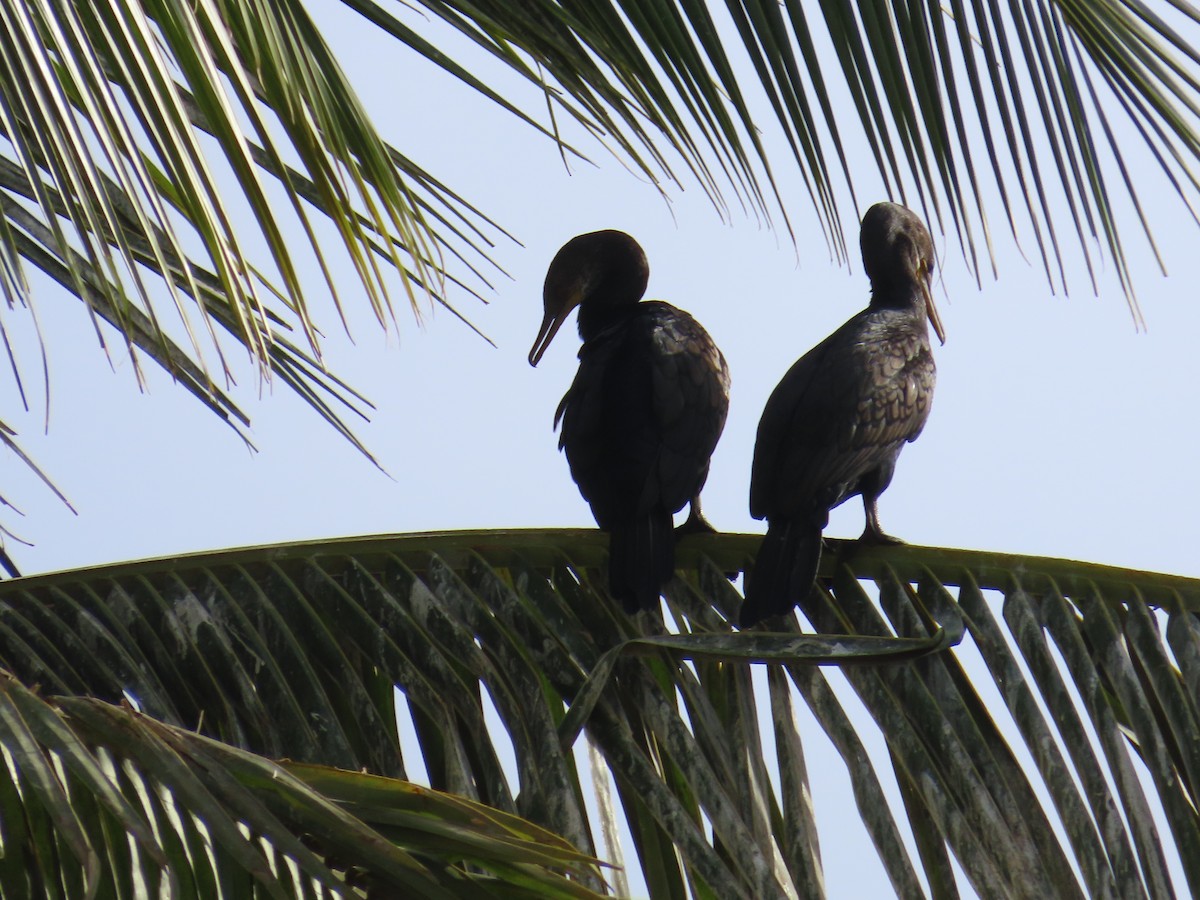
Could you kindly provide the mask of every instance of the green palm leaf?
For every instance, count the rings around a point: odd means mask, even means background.
[[[340,891],[398,891],[421,897],[505,896],[592,897],[600,895],[563,877],[566,872],[598,884],[591,862],[557,837],[521,819],[470,801],[383,777],[316,766],[274,762],[148,718],[129,709],[83,698],[43,699],[0,672],[0,741],[11,763],[0,774],[0,808],[4,809],[5,849],[0,878],[5,897],[34,897],[155,894],[168,886],[174,896],[214,897],[217,884],[233,896],[309,897]]]
[[[992,247],[985,197],[996,189],[1015,239],[1021,206],[1049,280],[1066,288],[1068,274],[1060,232],[1067,226],[1076,234],[1088,275],[1096,284],[1090,239],[1100,238],[1132,303],[1133,287],[1116,210],[1130,202],[1147,237],[1150,231],[1107,111],[1114,101],[1146,141],[1182,201],[1190,206],[1199,185],[1192,171],[1198,144],[1197,11],[1185,3],[1165,9],[1117,0],[1084,4],[1046,0],[1033,4],[972,2],[895,4],[878,0],[814,5],[798,1],[726,3],[727,21],[705,2],[560,4],[541,0],[525,4],[434,2],[422,3],[526,77],[551,80],[563,90],[548,97],[587,129],[612,135],[616,149],[656,182],[676,175],[656,143],[670,147],[715,200],[727,182],[739,197],[765,214],[778,203],[768,151],[745,98],[762,89],[838,256],[846,256],[842,222],[855,223],[862,204],[854,195],[864,176],[852,172],[845,147],[849,136],[866,139],[889,195],[923,207],[928,218],[952,225],[974,262],[978,236]],[[458,66],[420,48],[370,0],[344,2],[472,84]]]
[[[302,4],[291,2],[184,4],[151,2],[91,5],[42,0],[6,0],[0,4],[0,134],[7,146],[0,153],[0,280],[8,303],[34,303],[23,267],[31,263],[84,302],[105,352],[113,336],[140,379],[143,353],[239,431],[249,420],[226,394],[236,374],[225,337],[245,347],[263,379],[276,379],[295,391],[365,454],[343,416],[365,418],[369,403],[325,371],[306,284],[323,283],[342,316],[338,277],[313,224],[314,211],[332,224],[372,314],[383,325],[394,319],[392,298],[398,291],[417,315],[426,297],[444,304],[446,279],[472,295],[484,288],[491,222],[379,138]],[[445,259],[461,260],[471,284],[446,271]],[[19,356],[5,343],[20,387]]]
[[[415,789],[309,769],[314,764],[402,779],[423,770],[433,787],[535,822],[592,855],[610,855],[597,841],[606,811],[592,812],[576,738],[580,727],[615,795],[651,896],[820,896],[824,891],[818,830],[824,811],[813,806],[804,748],[821,736],[798,732],[793,709],[802,700],[846,765],[864,826],[898,896],[943,894],[961,877],[982,896],[1153,896],[1200,887],[1196,691],[1200,582],[1066,561],[915,547],[864,548],[838,542],[823,564],[821,585],[802,609],[818,633],[730,633],[740,596],[726,576],[752,560],[758,540],[737,535],[691,537],[680,547],[680,572],[667,591],[668,619],[624,616],[603,590],[604,537],[593,531],[460,533],[355,539],[250,549],[28,578],[0,584],[0,664],[25,683],[64,697],[40,716],[90,729],[82,741],[119,752],[118,733],[171,748],[184,765],[171,778],[200,778],[198,759],[264,791],[271,764],[247,753],[290,758],[289,770],[337,806],[427,863],[433,847],[467,861],[461,814],[443,806],[446,822],[403,842],[412,821],[389,791],[419,799]],[[77,809],[45,800],[24,816],[32,841],[53,839],[66,860],[96,843]],[[52,743],[5,720],[0,746],[36,761]],[[42,764],[13,797],[51,797],[57,773]],[[560,871],[582,860],[529,846],[524,860]],[[263,819],[236,812],[252,831],[282,821],[277,801],[259,798]],[[329,817],[321,846],[331,853],[350,837]],[[768,662],[765,694],[751,685],[751,660]],[[158,757],[133,745],[126,752],[141,770]],[[1002,706],[987,706],[979,688],[993,680]],[[105,704],[136,702],[141,716]],[[843,681],[819,665],[836,659]],[[92,778],[96,806],[111,807]],[[7,694],[35,703],[15,682]],[[219,807],[194,807],[202,822]]]

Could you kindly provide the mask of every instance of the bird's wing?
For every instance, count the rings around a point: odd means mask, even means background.
[[[574,381],[560,405],[561,417],[560,447],[565,451],[574,481],[589,504],[599,525],[606,529],[641,512],[649,472],[653,470],[658,448],[650,388],[652,367],[637,328],[623,327],[606,330],[585,343],[580,352],[580,365]]]
[[[581,348],[579,372],[560,406],[562,426],[560,445],[565,451],[575,480],[601,526],[662,507],[675,513],[697,493],[707,474],[708,460],[724,426],[728,405],[728,374],[723,357],[701,326],[685,313],[661,302],[641,303],[637,314],[619,327],[599,334]]]
[[[845,498],[859,479],[920,433],[928,417],[933,390],[934,370],[927,340],[918,332],[897,334],[875,327],[870,311],[862,312],[795,363],[771,395],[760,422],[751,481],[751,513],[758,518],[828,509]]]
[[[839,407],[843,412],[854,408],[853,404],[822,389],[820,374],[830,353],[831,336],[795,361],[769,396],[759,423],[753,457],[750,494],[750,512],[756,519],[793,513],[798,501],[795,489],[784,491],[791,469],[807,464],[820,451],[822,442],[828,440],[818,422],[835,418]]]
[[[700,491],[707,476],[710,458],[722,433],[728,410],[729,373],[725,359],[707,332],[689,314],[664,304],[655,304],[655,323],[649,334],[653,345],[652,391],[654,415],[660,446],[654,475],[660,503],[676,512]]]

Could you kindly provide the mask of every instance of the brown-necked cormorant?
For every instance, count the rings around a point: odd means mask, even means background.
[[[606,230],[577,236],[564,245],[551,262],[544,285],[544,319],[528,359],[535,366],[571,310],[579,306],[578,325],[582,343],[578,373],[559,406],[553,423],[562,425],[559,446],[565,451],[572,475],[601,529],[610,534],[609,591],[631,612],[657,608],[662,588],[674,573],[673,514],[691,502],[687,528],[709,529],[700,512],[699,495],[727,415],[729,377],[724,357],[705,330],[690,315],[663,301],[640,302],[648,283],[649,269],[643,250],[631,236],[620,231]]]
[[[768,617],[787,613],[813,586],[821,552],[822,533],[832,509],[855,494],[862,496],[867,522],[861,540],[896,544],[879,526],[876,502],[891,480],[901,448],[920,434],[929,415],[935,382],[935,368],[925,318],[943,343],[944,334],[930,291],[934,259],[933,239],[920,219],[905,207],[890,203],[872,205],[863,218],[859,240],[872,291],[870,305],[798,360],[769,397],[760,422],[752,466],[750,508],[753,517],[768,520],[768,530],[748,579],[739,624],[745,628]]]

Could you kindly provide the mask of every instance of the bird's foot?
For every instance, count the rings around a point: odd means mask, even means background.
[[[698,510],[694,504],[690,511],[688,519],[683,523],[674,529],[676,537],[681,537],[692,534],[717,533],[717,531],[704,517]]]
[[[868,525],[858,540],[859,544],[868,546],[877,545],[883,546],[894,545],[903,545],[905,541],[888,534],[877,528],[872,528]]]
[[[861,545],[899,545],[905,542],[884,532],[880,525],[876,502],[876,497],[864,494],[865,529],[858,542]]]

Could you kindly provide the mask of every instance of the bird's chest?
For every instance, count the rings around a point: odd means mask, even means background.
[[[859,392],[859,415],[862,420],[897,424],[908,423],[911,429],[919,430],[928,416],[936,378],[936,368],[927,336],[921,331],[911,328],[898,328],[877,334],[873,340],[865,341],[857,348],[858,367],[862,379]]]

